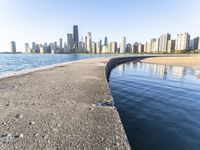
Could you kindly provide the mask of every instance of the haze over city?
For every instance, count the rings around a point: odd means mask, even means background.
[[[79,0],[75,1],[68,0],[50,1],[46,0],[42,1],[36,0],[32,1],[18,0],[19,1],[10,0],[6,1],[0,1],[0,16],[1,20],[0,29],[0,52],[5,51],[10,51],[10,41],[16,41],[17,45],[17,51],[24,51],[24,43],[30,43],[35,41],[40,43],[58,41],[61,37],[65,42],[67,39],[67,33],[72,32],[72,26],[75,24],[79,25],[79,33],[80,37],[85,35],[88,32],[92,32],[92,38],[96,41],[107,36],[109,41],[119,41],[123,35],[127,37],[127,42],[144,42],[154,37],[157,37],[166,32],[171,34],[174,39],[178,33],[188,32],[193,36],[200,36],[200,21],[199,19],[200,11],[198,7],[200,6],[200,1],[196,0],[178,0],[174,1],[172,0],[161,1],[157,0],[125,0],[117,1],[111,0],[107,1],[87,0],[83,1]]]

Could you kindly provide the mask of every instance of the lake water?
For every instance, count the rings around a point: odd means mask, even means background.
[[[119,112],[129,141],[133,149],[138,150],[200,150],[200,80],[194,75],[200,74],[200,71],[189,68],[142,63],[138,62],[131,62],[129,63],[123,64],[113,69],[109,79],[109,84],[111,89],[115,104]]]
[[[95,54],[53,54],[55,55],[49,54],[8,54],[0,54],[0,74],[2,73],[9,72],[13,72],[25,69],[38,68],[36,67],[46,66],[48,65],[60,63],[73,61],[83,59],[99,57],[103,57],[114,56],[114,55]]]

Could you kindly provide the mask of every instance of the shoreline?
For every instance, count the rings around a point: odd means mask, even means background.
[[[179,66],[184,67],[189,67],[195,69],[200,70],[200,57],[196,57],[190,56],[192,57],[157,57],[145,58],[141,60],[141,62],[148,63],[156,64],[167,65]]]
[[[8,78],[11,77],[23,75],[36,72],[39,71],[51,69],[58,67],[61,67],[72,63],[77,62],[84,60],[88,60],[92,58],[88,58],[84,59],[76,60],[64,62],[63,63],[59,63],[48,65],[37,67],[28,69],[24,69],[16,71],[12,71],[0,73],[0,79]],[[91,59],[95,59],[97,58],[93,58]]]

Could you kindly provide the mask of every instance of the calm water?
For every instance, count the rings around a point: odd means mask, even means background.
[[[115,101],[115,104],[119,112],[130,143],[133,149],[138,150],[200,150],[200,79],[196,78],[195,75],[200,73],[200,71],[194,70],[190,68],[177,67],[161,65],[140,63],[141,62],[130,62],[116,67],[111,73],[109,84]]]
[[[83,59],[90,58],[101,57],[114,56],[112,55],[108,55],[98,54],[100,55],[94,54],[56,54],[53,55],[51,54],[13,54],[0,54],[0,74],[6,72],[10,72],[33,68],[50,65],[53,64],[66,62]]]

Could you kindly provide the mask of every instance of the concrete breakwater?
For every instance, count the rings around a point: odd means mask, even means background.
[[[52,68],[32,72],[16,76],[12,76],[0,79],[0,150],[15,149],[98,149],[130,149],[130,147],[118,113],[116,109],[112,104],[113,99],[106,79],[109,74],[108,74],[115,65],[124,62],[129,61],[134,58],[120,58],[98,58],[78,61],[64,65],[58,65]]]

